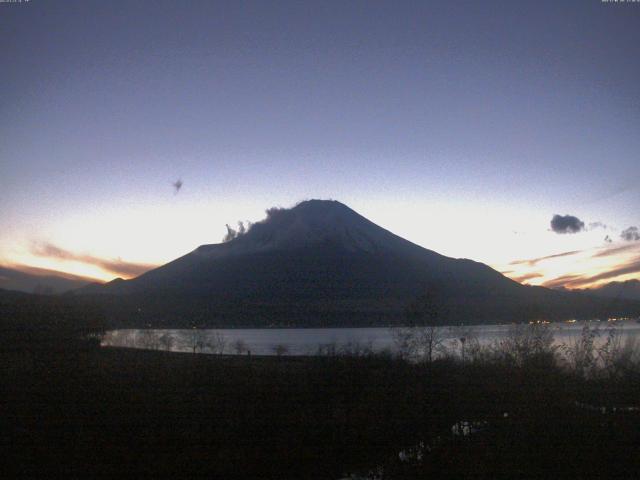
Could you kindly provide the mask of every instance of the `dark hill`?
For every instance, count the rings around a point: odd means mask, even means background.
[[[64,274],[44,269],[29,267],[27,271],[23,271],[18,268],[11,268],[0,265],[0,288],[7,290],[11,290],[41,294],[51,294],[62,293],[71,290],[80,288],[88,284],[90,280],[86,278],[68,274]]]
[[[485,265],[470,260],[449,258],[409,242],[376,225],[339,202],[311,200],[299,204],[291,209],[270,209],[264,221],[252,225],[248,232],[226,243],[200,246],[193,252],[131,280],[112,282],[103,286],[93,286],[82,293],[94,295],[107,306],[112,315],[126,323],[178,325],[196,324],[219,325],[295,325],[299,326],[388,324],[403,321],[406,308],[426,294],[423,301],[435,306],[437,321],[445,323],[458,322],[472,323],[552,318],[593,317],[604,313],[604,308],[634,308],[631,304],[613,306],[586,296],[524,286],[507,278]]]
[[[621,282],[611,282],[597,288],[591,290],[589,291],[595,295],[608,298],[634,300],[640,301],[640,280],[634,279]]]

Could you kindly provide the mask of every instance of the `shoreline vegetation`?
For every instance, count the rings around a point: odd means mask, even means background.
[[[588,348],[598,361],[612,362],[609,357],[616,356],[637,358],[637,334],[626,329],[635,326],[636,319],[612,319],[607,322],[587,321],[578,323],[579,329],[573,328],[574,336],[558,342],[556,335],[567,336],[562,324],[574,326],[576,321],[558,323],[544,322],[531,322],[527,324],[493,325],[501,329],[489,334],[495,338],[488,339],[482,328],[487,325],[376,327],[387,332],[389,338],[377,339],[375,343],[382,342],[386,346],[374,345],[374,340],[360,340],[350,337],[340,340],[319,340],[315,344],[307,339],[304,344],[293,350],[288,342],[297,340],[288,338],[271,346],[267,355],[293,355],[303,356],[352,354],[363,355],[396,355],[414,361],[430,361],[441,358],[472,356],[486,358],[503,355],[505,350],[547,349],[561,363],[571,362],[578,351]],[[260,355],[247,340],[236,333],[247,329],[214,329],[194,327],[190,329],[120,329],[107,331],[102,334],[102,347],[130,348],[211,354]],[[253,334],[260,331],[287,330],[266,328],[262,329],[248,329]],[[346,331],[358,330],[349,326]],[[327,331],[340,331],[339,327]],[[289,329],[305,331],[309,329]],[[262,345],[262,355],[266,347]],[[317,329],[320,333],[326,329]]]
[[[615,322],[602,329],[596,324],[585,323],[580,330],[580,335],[566,342],[557,343],[550,323],[510,324],[503,338],[481,342],[473,327],[452,327],[446,330],[433,326],[394,327],[390,329],[394,344],[392,349],[375,350],[370,342],[350,341],[343,343],[333,342],[319,343],[312,352],[295,356],[301,359],[310,359],[315,357],[382,358],[397,360],[419,365],[446,362],[465,364],[512,365],[521,367],[533,362],[545,364],[550,368],[557,368],[570,375],[576,375],[585,379],[602,378],[616,378],[632,373],[640,374],[640,347],[638,335],[622,336],[622,329]],[[163,331],[139,330],[140,337],[130,344],[121,346],[101,345],[101,349],[113,349],[163,351],[178,354],[206,354],[226,358],[245,356],[261,359],[290,355],[289,345],[282,343],[272,345],[269,354],[256,354],[242,338],[230,342],[223,333],[201,329],[188,330],[181,343],[182,350],[174,350],[176,340]],[[102,334],[96,334],[95,338],[100,338]]]
[[[456,345],[444,344],[432,327],[397,328],[398,353],[377,352],[357,343],[341,348],[326,344],[316,357],[287,356],[285,350],[274,351],[275,356],[225,355],[226,351],[243,351],[247,345],[217,337],[218,355],[192,354],[206,345],[196,342],[192,353],[98,347],[104,326],[96,312],[32,307],[20,329],[3,327],[0,352],[5,390],[2,421],[4,459],[3,477],[120,476],[247,478],[378,478],[631,478],[640,467],[640,365],[634,341],[621,342],[615,328],[604,330],[604,341],[595,343],[596,331],[588,325],[575,342],[562,348],[555,346],[547,324],[515,325],[504,340],[484,348],[469,335],[458,337]]]

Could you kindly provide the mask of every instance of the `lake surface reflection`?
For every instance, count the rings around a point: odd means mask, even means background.
[[[392,329],[384,327],[378,328],[330,328],[216,329],[169,329],[159,330],[121,329],[107,332],[101,346],[165,350],[185,352],[217,354],[292,355],[313,355],[330,351],[361,351],[366,348],[376,352],[387,350],[393,352],[397,350]],[[440,327],[439,330],[444,338],[444,345],[454,351],[459,346],[461,338],[476,339],[482,345],[487,345],[505,338],[510,331],[511,325],[480,325],[460,327]],[[601,345],[606,341],[609,328],[614,328],[619,333],[622,346],[629,340],[640,338],[640,323],[634,320],[612,322],[586,322],[592,328],[597,328],[598,334],[595,339],[595,345]],[[551,323],[549,327],[553,333],[555,343],[569,345],[580,337],[585,322]]]

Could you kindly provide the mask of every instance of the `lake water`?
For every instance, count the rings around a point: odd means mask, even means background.
[[[263,329],[214,329],[200,330],[178,329],[156,330],[124,329],[108,331],[102,342],[102,346],[152,349],[204,353],[246,354],[250,351],[253,355],[312,355],[329,350],[347,350],[356,351],[363,348],[368,348],[374,351],[397,351],[392,328],[329,328],[313,329],[309,328]],[[460,338],[475,340],[484,345],[506,338],[512,325],[481,325],[469,327],[440,327],[439,332],[445,339],[443,344],[453,351],[460,349]],[[620,334],[621,344],[634,339],[640,340],[640,323],[634,320],[612,322],[587,322],[591,328],[598,328],[599,334],[595,340],[596,345],[606,342],[608,328],[615,328]],[[580,337],[585,322],[553,323],[547,325],[553,333],[555,343],[569,345]]]

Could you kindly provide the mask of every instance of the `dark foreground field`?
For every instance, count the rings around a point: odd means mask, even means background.
[[[636,478],[640,469],[640,412],[621,411],[602,413],[584,405],[624,406],[638,399],[638,383],[629,379],[588,382],[544,364],[517,367],[444,361],[418,366],[387,357],[250,358],[84,348],[50,349],[6,349],[2,355],[2,448],[5,452],[0,476],[49,477],[62,473],[66,477],[170,476],[174,477],[317,478],[337,479],[351,473],[384,472],[384,478]],[[453,435],[452,426],[462,420],[476,423],[478,431],[466,437]]]

